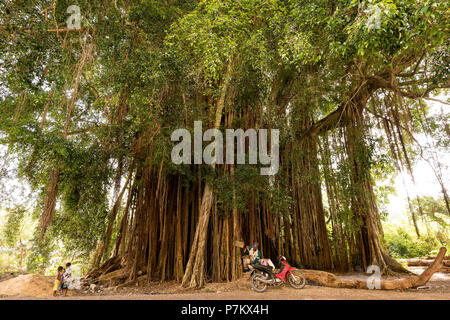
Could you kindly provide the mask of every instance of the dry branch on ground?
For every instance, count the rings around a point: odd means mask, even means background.
[[[392,290],[414,288],[426,285],[426,284],[434,273],[440,271],[443,266],[443,259],[447,249],[442,246],[437,257],[430,266],[419,275],[408,277],[408,278],[392,280],[381,280],[380,285],[381,289],[386,290]],[[340,288],[345,288],[368,289],[367,282],[366,280],[357,280],[341,279],[335,276],[334,274],[322,271],[312,270],[301,270],[307,279],[317,282],[327,287]]]

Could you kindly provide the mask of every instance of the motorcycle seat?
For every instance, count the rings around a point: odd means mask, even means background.
[[[257,263],[259,264],[251,264],[254,268],[265,272],[269,272],[269,273],[273,272],[273,268],[270,266],[264,266],[264,265]]]

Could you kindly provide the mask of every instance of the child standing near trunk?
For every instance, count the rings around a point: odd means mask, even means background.
[[[62,281],[60,285],[60,288],[62,292],[62,297],[67,296],[67,292],[70,285],[71,287],[72,279],[72,274],[71,263],[67,263],[66,266],[66,268],[62,276]]]
[[[57,275],[56,273],[55,280],[53,290],[53,296],[56,297],[58,292],[60,288],[60,284],[63,279],[64,269],[62,266],[59,266],[57,270]]]

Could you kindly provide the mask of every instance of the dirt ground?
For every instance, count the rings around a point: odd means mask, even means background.
[[[0,282],[0,295],[20,296],[43,297],[48,297],[52,295],[53,286],[51,280],[42,275],[36,274],[28,274],[24,275],[20,275],[17,277],[8,279]]]
[[[16,295],[0,296],[0,299],[25,299],[88,300],[204,300],[258,300],[262,299],[281,300],[334,300],[338,299],[353,300],[397,300],[422,300],[426,299],[437,300],[450,300],[450,273],[435,273],[425,288],[400,291],[349,289],[340,289],[311,285],[306,285],[302,290],[297,290],[284,285],[278,288],[270,287],[263,293],[254,292],[249,286],[248,275],[242,279],[229,283],[208,283],[202,290],[182,289],[177,282],[151,283],[144,287],[129,287],[116,290],[104,287],[100,292],[72,291],[68,297],[31,297]],[[354,273],[342,275],[339,277],[366,279],[366,275]],[[414,273],[421,273],[424,268],[410,268]]]

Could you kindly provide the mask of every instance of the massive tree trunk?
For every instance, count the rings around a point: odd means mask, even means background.
[[[333,245],[333,261],[336,269],[342,271],[347,271],[351,268],[348,259],[347,241],[342,222],[338,212],[342,210],[342,205],[339,203],[337,182],[332,171],[332,159],[328,135],[324,135],[321,150],[321,157],[325,183],[329,207],[329,212],[332,229]]]
[[[227,281],[239,278],[241,274],[241,256],[235,241],[249,243],[258,241],[264,257],[275,258],[280,254],[287,256],[298,265],[321,270],[330,270],[336,267],[345,272],[352,267],[351,254],[354,262],[364,268],[376,263],[384,270],[388,265],[392,270],[399,266],[387,254],[382,245],[382,229],[373,191],[364,138],[366,133],[361,113],[373,89],[364,87],[357,90],[350,102],[344,105],[339,114],[345,118],[346,127],[342,130],[346,148],[337,157],[340,164],[345,164],[349,170],[344,184],[337,180],[325,178],[325,185],[330,206],[330,221],[333,237],[333,249],[329,241],[322,196],[318,151],[318,134],[323,134],[322,130],[333,127],[329,122],[326,126],[312,124],[312,114],[302,106],[292,118],[304,133],[299,140],[282,146],[282,167],[287,178],[285,185],[292,198],[292,210],[287,215],[278,215],[273,212],[272,203],[258,191],[252,192],[245,196],[248,210],[236,209],[237,190],[233,189],[233,208],[223,211],[218,204],[219,194],[214,194],[212,185],[203,179],[198,166],[189,166],[190,177],[165,172],[163,159],[158,166],[153,159],[153,147],[142,146],[147,136],[139,137],[137,144],[142,152],[135,152],[139,162],[119,228],[119,233],[113,253],[118,259],[109,268],[109,272],[126,267],[128,277],[124,281],[133,281],[145,275],[147,281],[175,279],[182,282],[183,286],[201,288],[207,278],[217,281]],[[230,127],[235,119],[245,124],[244,128],[261,127],[265,120],[255,110],[225,110],[225,105],[232,105],[233,87],[229,85],[231,80],[231,62],[221,84],[219,97],[215,105],[208,100],[208,111],[214,115],[213,128]],[[323,160],[333,155],[334,147],[330,142],[330,146],[324,144],[321,156],[324,173],[328,177],[333,174],[334,164]],[[236,167],[226,165],[217,165],[217,172],[233,179]],[[342,222],[341,213],[347,214],[351,208],[353,216]],[[200,105],[204,102],[202,97],[194,96],[195,104]],[[349,219],[353,221],[355,228],[349,227]],[[275,184],[280,182],[280,176],[276,176]]]
[[[292,226],[294,235],[293,257],[298,265],[302,265],[311,268],[323,270],[329,270],[333,269],[333,265],[331,252],[325,220],[325,215],[321,193],[320,176],[318,160],[317,141],[317,136],[305,136],[294,149],[293,153],[292,187],[294,202],[293,222]],[[309,128],[311,124],[311,117],[307,115],[300,119],[303,128]]]
[[[207,181],[204,190],[200,210],[200,216],[196,231],[185,273],[182,282],[182,286],[188,286],[194,288],[200,288],[204,285],[205,279],[204,275],[205,269],[205,257],[209,219],[213,200],[213,191],[209,183]],[[220,95],[216,105],[214,127],[217,130],[220,126],[225,102],[225,98],[232,75],[232,62],[228,62],[227,69],[221,88]],[[216,162],[215,160],[211,165],[215,169]]]

